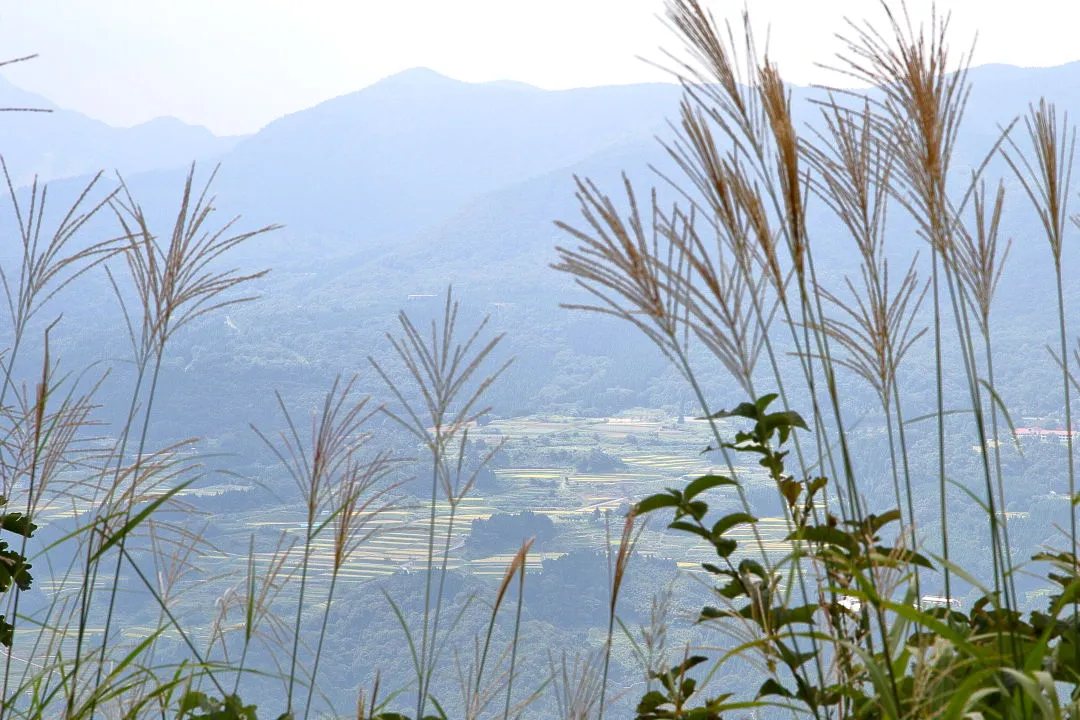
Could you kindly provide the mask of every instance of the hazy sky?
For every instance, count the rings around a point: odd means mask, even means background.
[[[658,19],[664,8],[661,0],[0,0],[0,55],[11,57],[38,52],[41,58],[7,70],[7,78],[58,103],[115,125],[129,125],[168,114],[224,134],[251,132],[278,116],[360,88],[401,70],[422,65],[466,81],[513,79],[552,89],[654,80],[663,77],[635,56],[662,60],[661,49],[678,45]],[[976,64],[999,62],[1028,66],[1054,65],[1080,59],[1075,29],[1080,26],[1080,4],[1073,0],[1025,0],[1022,4],[979,0],[943,0],[937,7],[951,11],[958,50],[979,33]],[[843,28],[843,18],[880,18],[879,6],[871,0],[753,0],[749,4],[760,35],[770,28],[772,54],[789,80],[805,82],[823,77],[812,63],[829,60],[835,48],[832,33]],[[736,17],[744,1],[714,0],[708,5],[720,16]],[[915,17],[927,14],[931,0],[909,1]]]

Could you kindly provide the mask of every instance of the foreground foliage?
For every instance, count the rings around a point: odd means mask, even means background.
[[[675,511],[669,528],[695,535],[713,548],[720,564],[704,563],[703,569],[723,582],[714,589],[719,605],[702,608],[698,623],[732,625],[747,641],[725,655],[757,653],[771,675],[759,687],[755,699],[827,717],[835,710],[844,718],[916,717],[944,712],[943,717],[1060,717],[1080,713],[1080,663],[1075,605],[1080,587],[1076,557],[1067,553],[1038,556],[1059,568],[1048,576],[1059,586],[1046,611],[1032,611],[1027,617],[1003,607],[995,593],[980,596],[969,615],[948,608],[925,608],[917,600],[916,569],[934,570],[931,560],[902,546],[882,544],[882,533],[901,518],[900,510],[843,521],[815,504],[829,483],[823,476],[798,480],[784,470],[785,447],[793,430],[807,428],[802,418],[792,411],[766,412],[775,394],[712,415],[751,419],[753,429],[739,433],[725,447],[734,452],[756,454],[785,500],[792,523],[792,553],[770,569],[748,556],[734,564],[739,542],[724,535],[738,525],[758,522],[746,513],[733,513],[706,524],[709,507],[701,495],[713,488],[737,484],[734,478],[715,475],[701,476],[683,488],[643,499],[634,510],[643,514],[669,508]],[[664,689],[649,692],[637,706],[640,720],[663,718],[710,719],[760,703],[730,702],[731,694],[698,699],[697,681],[687,673],[710,658],[694,655],[658,677]],[[799,574],[783,566],[802,565],[817,582],[819,602],[794,606],[782,580]],[[809,662],[829,663],[832,681],[824,685],[806,672]]]

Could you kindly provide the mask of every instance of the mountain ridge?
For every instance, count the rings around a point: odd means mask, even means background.
[[[115,127],[71,109],[65,109],[43,96],[24,90],[0,74],[0,107],[41,109],[49,112],[0,112],[0,150],[17,186],[29,185],[34,179],[49,181],[91,174],[99,170],[118,171],[128,176],[142,172],[187,166],[194,160],[203,161],[220,157],[233,148],[241,138],[216,136],[207,128],[190,124],[172,117],[155,118],[129,128]]]

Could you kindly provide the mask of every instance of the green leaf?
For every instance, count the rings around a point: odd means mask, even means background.
[[[819,606],[815,605],[805,605],[796,608],[778,607],[774,608],[772,612],[774,629],[782,627],[786,625],[798,623],[807,624],[811,623],[814,614]]]
[[[7,622],[4,615],[0,615],[0,645],[10,648],[13,641],[13,636],[14,626]]]
[[[942,720],[957,720],[974,716],[971,711],[984,699],[1001,693],[1001,688],[993,686],[993,676],[997,672],[997,668],[984,668],[971,675],[953,692],[952,697],[945,710]],[[986,687],[979,687],[985,683]]]
[[[763,580],[768,580],[768,574],[763,567],[758,561],[748,558],[746,558],[740,562],[738,569],[741,574],[751,574],[756,576]]]
[[[782,643],[777,642],[779,649],[786,665],[794,671],[795,670],[816,657],[816,653],[809,651],[799,653],[792,650]]]
[[[192,690],[185,693],[181,698],[179,705],[179,709],[181,714],[205,708],[209,705],[209,699],[207,695],[201,692]]]
[[[875,534],[884,526],[891,522],[898,521],[902,518],[899,510],[893,509],[879,516],[871,514],[867,519],[870,525],[871,532]]]
[[[774,696],[779,696],[789,698],[795,697],[790,691],[785,688],[775,679],[769,678],[762,685],[758,690],[757,697]]]
[[[681,676],[694,667],[709,660],[706,656],[695,655],[687,658],[677,666],[671,670],[671,674],[677,676]]]
[[[697,535],[707,540],[711,541],[711,537],[707,529],[703,528],[691,523],[683,521],[674,521],[668,525],[669,528]]]
[[[719,536],[736,525],[749,523],[750,524],[758,522],[758,519],[748,513],[740,512],[727,515],[715,523],[712,529],[713,536]]]
[[[636,710],[638,714],[652,713],[668,702],[668,700],[663,694],[656,690],[649,692],[644,696],[640,700]]]
[[[779,489],[781,494],[785,499],[789,507],[795,506],[803,489],[802,484],[792,479],[784,479],[779,482]]]
[[[765,411],[771,403],[777,399],[778,394],[774,393],[770,393],[762,396],[755,401],[755,406],[759,415]]]
[[[33,579],[29,571],[32,565],[26,562],[26,558],[18,552],[9,549],[8,543],[0,541],[0,592],[6,592],[13,581],[19,589],[25,591],[30,589]]]
[[[699,521],[703,518],[708,511],[708,505],[702,501],[694,501],[680,506],[676,516],[685,515],[689,515]]]
[[[732,410],[719,410],[710,415],[705,418],[698,419],[721,419],[731,417],[742,417],[754,420],[758,420],[759,410],[756,404],[748,402],[743,402]]]
[[[736,480],[723,476],[709,474],[697,478],[687,485],[684,491],[684,496],[688,501],[700,493],[718,486],[731,485],[738,485]]]
[[[188,691],[181,699],[179,707],[181,717],[190,714],[191,720],[257,720],[257,708],[253,705],[245,705],[238,695],[229,695],[222,701],[210,697],[203,693],[195,691]],[[285,713],[278,720],[292,720],[292,713]],[[196,712],[204,713],[196,716]]]
[[[664,493],[651,496],[640,501],[635,507],[635,513],[639,515],[657,510],[666,507],[677,507],[680,503],[680,499],[669,493]]]
[[[723,597],[730,599],[734,599],[746,594],[746,585],[740,578],[735,578],[722,588],[717,589],[717,593]]]
[[[704,606],[700,612],[698,622],[717,619],[730,616],[729,612],[713,606]]]
[[[786,541],[801,540],[839,547],[852,553],[856,552],[858,548],[856,540],[849,534],[837,528],[821,525],[815,525],[793,532],[786,537]]]
[[[9,532],[14,533],[23,537],[30,538],[38,526],[30,521],[30,518],[19,512],[0,514],[0,528]]]
[[[718,556],[727,559],[737,548],[737,541],[727,538],[720,538],[712,540]]]
[[[798,412],[788,410],[770,414],[762,418],[762,424],[768,431],[777,428],[795,428],[808,430],[806,423]]]

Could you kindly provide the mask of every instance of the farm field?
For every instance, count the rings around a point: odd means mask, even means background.
[[[495,468],[490,485],[475,489],[454,508],[441,501],[433,519],[426,499],[405,497],[391,510],[382,511],[364,527],[371,534],[359,543],[338,573],[339,583],[362,584],[398,573],[420,572],[427,566],[429,541],[434,530],[437,563],[446,551],[445,567],[483,577],[501,578],[514,553],[497,552],[479,558],[472,550],[467,558],[464,550],[473,520],[488,520],[493,514],[529,511],[549,517],[555,527],[554,537],[534,546],[527,568],[531,572],[539,571],[542,561],[576,550],[598,549],[619,539],[622,512],[643,496],[685,483],[691,477],[720,469],[714,466],[718,459],[700,454],[709,439],[706,423],[652,417],[604,418],[545,417],[498,420],[475,430],[478,436],[502,436],[507,442],[509,462]],[[250,560],[258,572],[266,572],[282,548],[293,547],[286,572],[298,572],[307,531],[306,512],[300,503],[228,513],[213,521],[214,549],[200,559],[202,573],[218,582],[235,582],[247,574]],[[667,531],[659,517],[651,518],[640,536],[637,552],[661,559],[678,559],[680,566],[692,572],[714,557],[691,537]],[[334,543],[332,522],[314,539],[308,560],[309,576],[318,584],[328,582],[334,570]],[[767,552],[786,552],[786,529],[781,518],[762,518],[757,527]],[[544,461],[553,457],[570,457],[600,450],[613,466],[600,469],[580,469],[571,463]],[[65,522],[82,510],[79,502],[67,502],[48,509],[42,517],[47,522]],[[233,484],[185,489],[185,497],[204,497],[246,488]],[[764,480],[760,467],[738,469],[748,486]],[[735,508],[731,492],[709,499],[718,511]],[[49,595],[60,590],[58,581],[43,577],[40,585]],[[752,540],[751,528],[742,526],[731,535],[736,539]],[[254,555],[249,559],[249,539],[256,537]],[[517,453],[516,445],[532,449]]]

